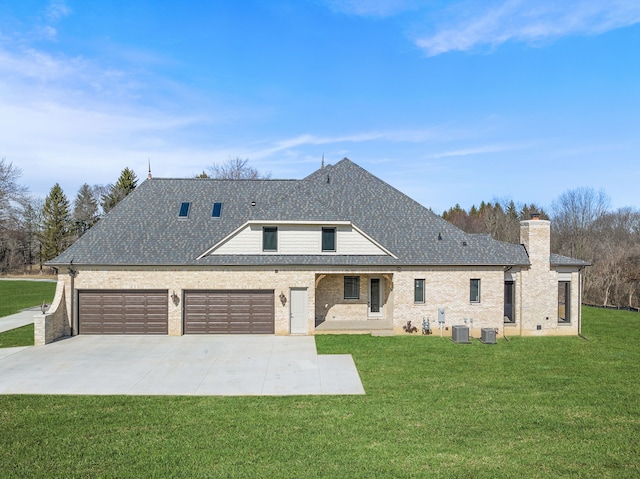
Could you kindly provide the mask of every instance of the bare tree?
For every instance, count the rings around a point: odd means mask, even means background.
[[[18,180],[22,174],[22,170],[14,166],[11,162],[7,162],[3,157],[0,161],[0,227],[8,227],[6,222],[16,220],[21,204],[26,200],[28,189],[18,184]]]
[[[236,157],[230,158],[225,162],[221,164],[216,164],[208,168],[211,177],[217,179],[243,180],[268,179],[271,177],[271,173],[261,173],[255,168],[248,165],[248,159],[243,159],[237,156]]]
[[[595,223],[606,214],[610,206],[610,199],[604,190],[595,191],[594,189],[586,187],[581,187],[565,192],[556,200],[552,204],[554,236],[556,241],[555,250],[572,257],[587,258],[592,256],[591,237]]]
[[[24,264],[24,236],[21,229],[20,221],[22,212],[27,200],[27,188],[19,184],[18,180],[22,174],[21,170],[3,157],[0,161],[0,271],[12,270]]]

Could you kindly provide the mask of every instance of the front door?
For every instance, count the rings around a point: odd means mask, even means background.
[[[308,311],[308,307],[307,288],[292,288],[290,291],[290,334],[300,334],[304,335],[308,334],[308,321],[307,317]]]
[[[369,318],[383,318],[383,307],[384,287],[382,278],[370,278],[369,283],[369,291],[368,314]]]

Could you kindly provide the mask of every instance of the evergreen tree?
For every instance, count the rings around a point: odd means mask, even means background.
[[[113,208],[136,188],[138,180],[137,177],[133,171],[127,167],[125,167],[115,185],[111,185],[109,188],[109,193],[102,197],[102,208],[105,213],[109,212]]]
[[[45,201],[42,215],[43,219],[43,227],[41,235],[42,251],[42,260],[45,261],[52,259],[61,253],[69,244],[70,204],[59,184],[55,183]]]
[[[75,227],[75,232],[78,238],[97,222],[98,218],[98,205],[93,190],[86,182],[79,190],[74,202],[73,220]]]

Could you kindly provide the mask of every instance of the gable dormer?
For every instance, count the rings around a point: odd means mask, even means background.
[[[250,221],[222,240],[201,256],[224,255],[358,255],[375,255],[395,257],[392,253],[349,222],[305,222],[281,221],[277,222],[261,221]]]

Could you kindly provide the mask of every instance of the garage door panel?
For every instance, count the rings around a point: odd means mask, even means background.
[[[185,291],[185,334],[223,334],[227,333],[238,334],[248,334],[255,333],[274,334],[274,290],[252,290],[248,291],[224,290],[216,291]]]
[[[99,291],[82,291],[78,292],[80,334],[168,334],[168,291],[129,290]]]

